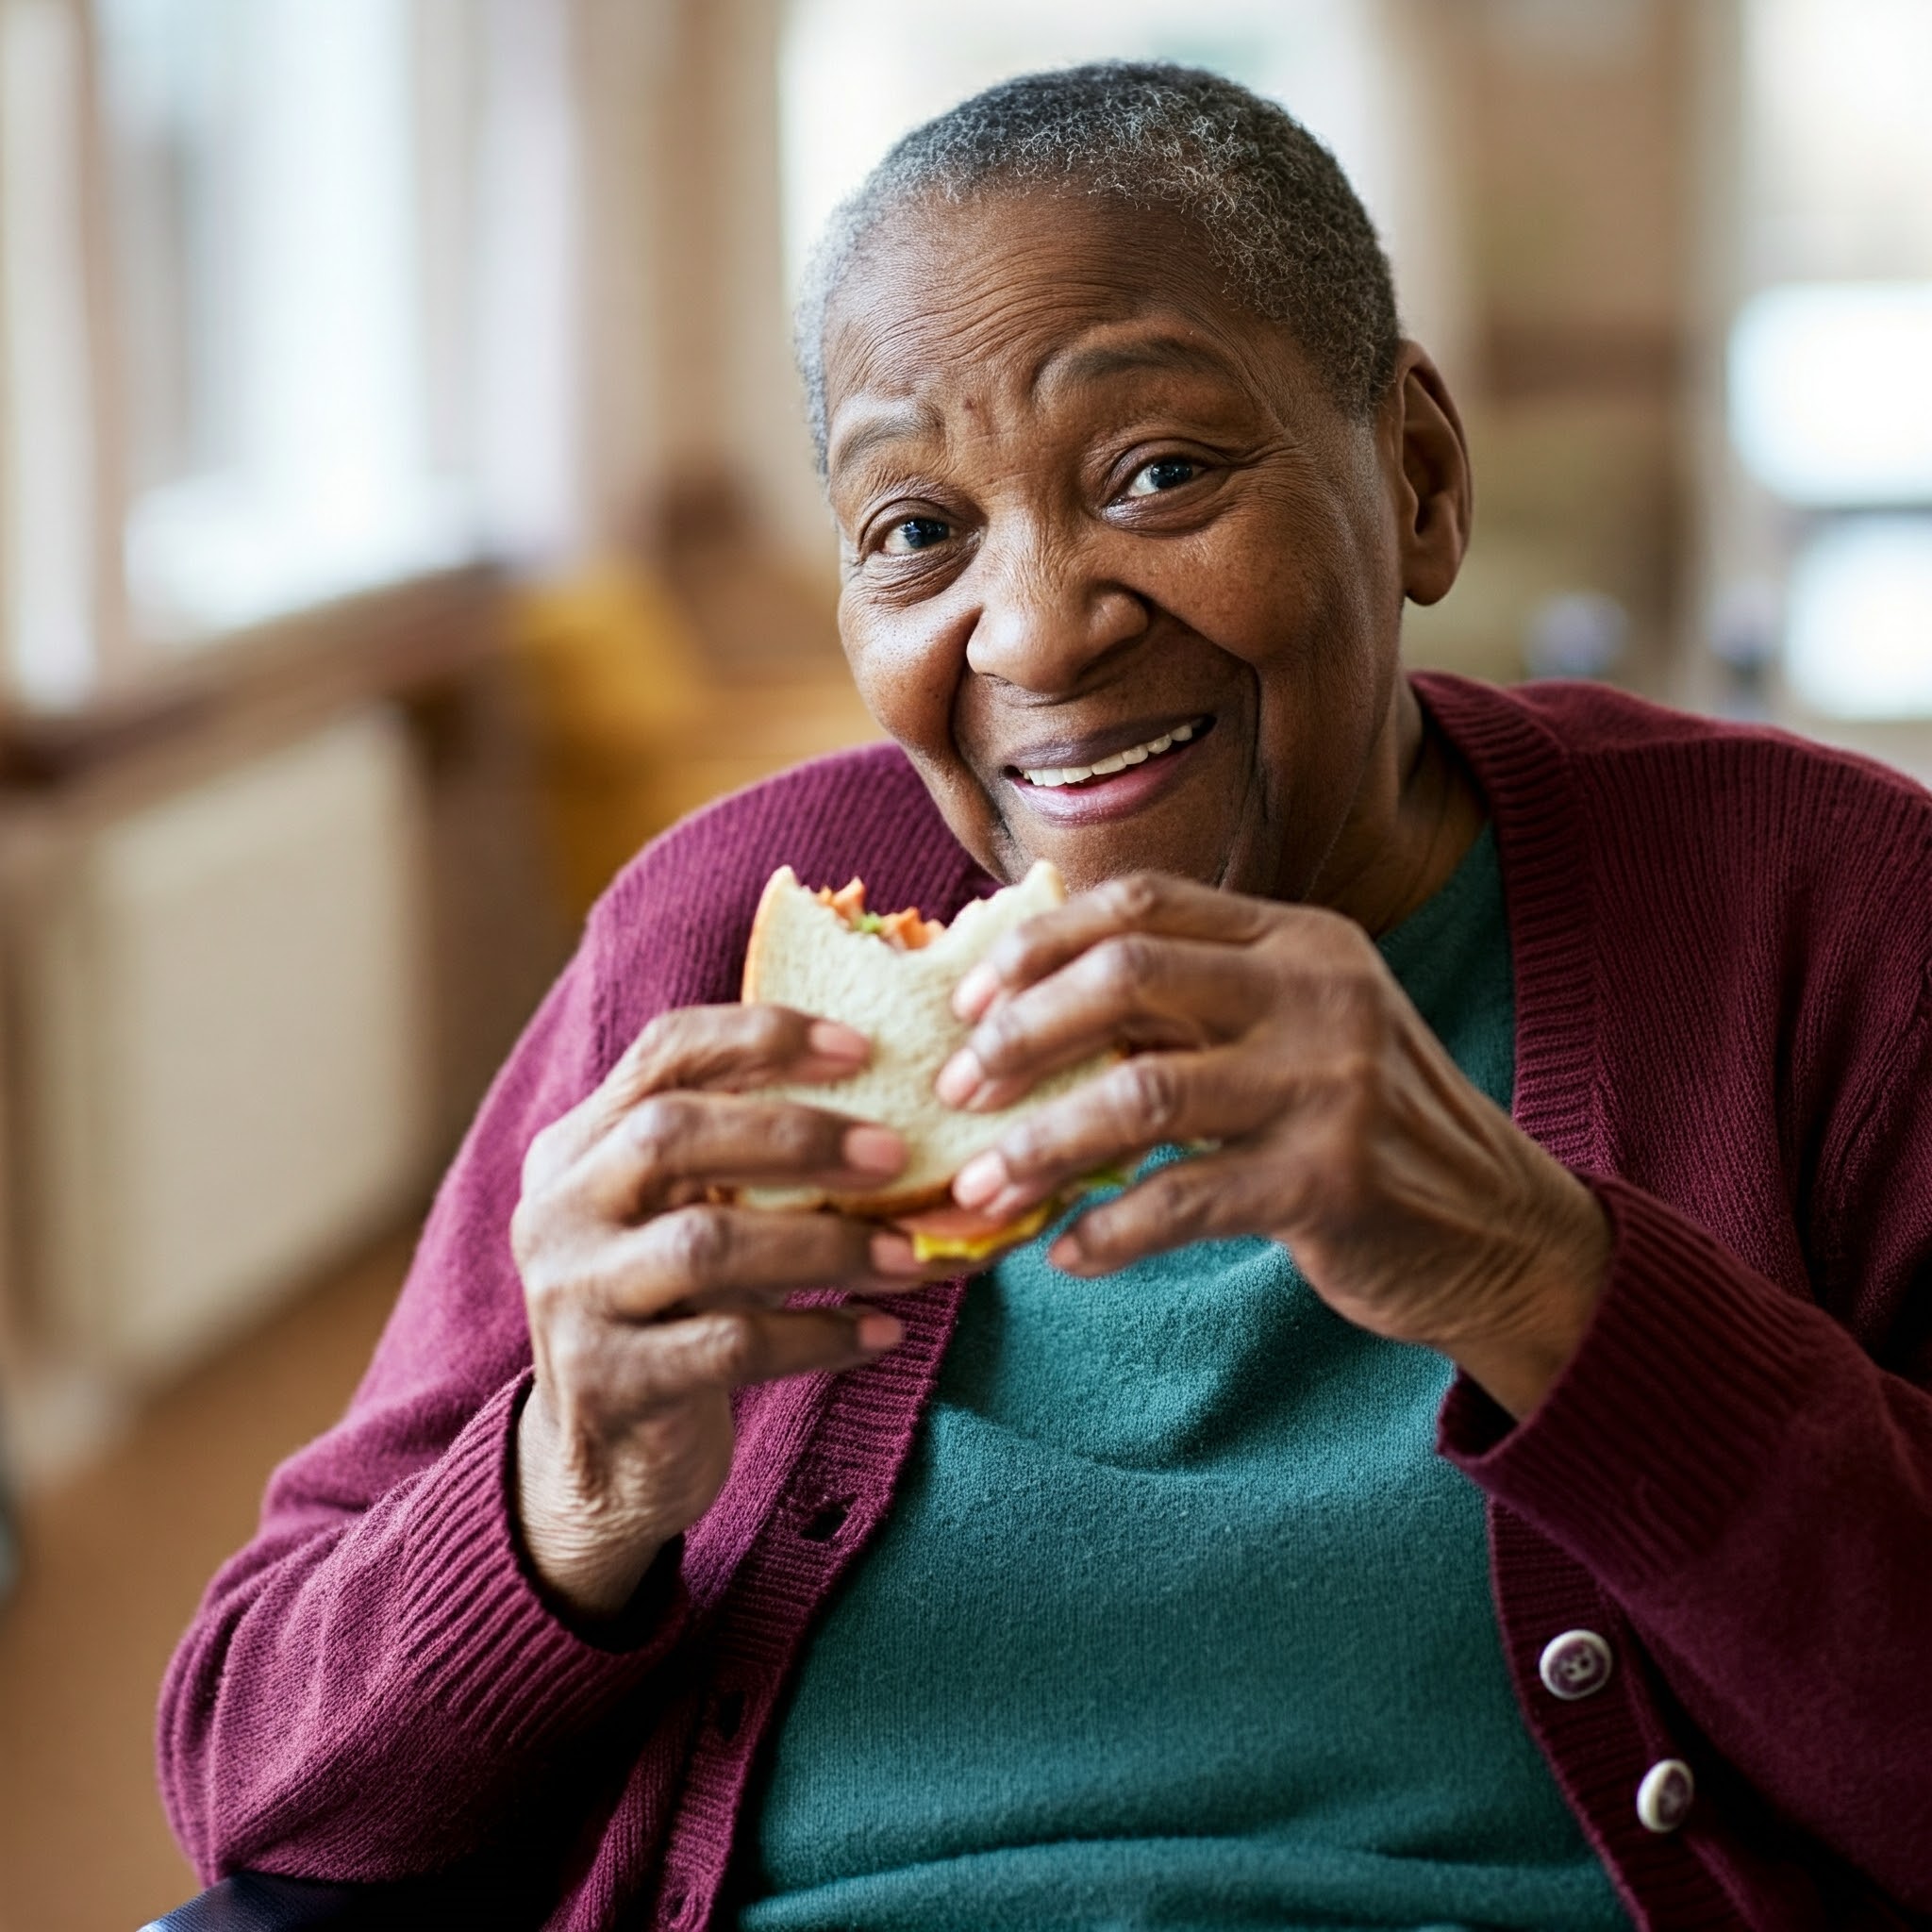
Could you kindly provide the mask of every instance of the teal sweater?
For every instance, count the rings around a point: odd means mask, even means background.
[[[812,1640],[775,1739],[757,1820],[758,1900],[741,1916],[745,1928],[1228,1927],[1501,1927],[1583,1932],[1629,1924],[1524,1726],[1505,1668],[1491,1603],[1481,1496],[1434,1452],[1434,1419],[1452,1373],[1433,1353],[1368,1337],[1327,1311],[1279,1246],[1256,1239],[1199,1244],[1091,1283],[1058,1274],[1042,1258],[1050,1235],[1006,1258],[970,1292],[895,1511]],[[1495,847],[1487,831],[1442,891],[1382,942],[1390,966],[1473,1083],[1507,1107],[1513,1083],[1513,989]]]

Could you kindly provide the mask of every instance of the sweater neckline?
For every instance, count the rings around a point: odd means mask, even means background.
[[[1601,1167],[1594,1106],[1597,989],[1594,969],[1585,828],[1570,758],[1562,744],[1510,693],[1446,674],[1422,672],[1411,678],[1421,703],[1469,767],[1487,803],[1503,866],[1505,905],[1516,975],[1516,1079],[1512,1114],[1518,1124],[1563,1164],[1590,1172]]]

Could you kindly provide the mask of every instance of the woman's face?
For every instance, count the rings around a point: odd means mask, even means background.
[[[903,212],[874,238],[835,295],[826,333],[829,491],[842,539],[841,635],[872,712],[911,757],[956,834],[987,868],[1009,879],[1043,857],[1077,890],[1148,867],[1253,893],[1336,902],[1393,835],[1418,725],[1396,663],[1402,599],[1441,594],[1441,536],[1418,538],[1441,494],[1412,458],[1402,405],[1427,363],[1408,349],[1391,402],[1369,424],[1351,421],[1332,402],[1289,334],[1232,306],[1186,226],[1090,196],[1031,193]]]

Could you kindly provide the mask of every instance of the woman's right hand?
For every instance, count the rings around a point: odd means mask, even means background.
[[[568,1610],[593,1622],[623,1610],[660,1547],[703,1514],[724,1484],[734,1445],[729,1393],[736,1386],[807,1373],[842,1370],[872,1359],[900,1340],[900,1324],[885,1312],[843,1306],[790,1310],[780,1305],[798,1289],[837,1285],[863,1294],[900,1291],[926,1278],[905,1237],[829,1212],[789,1213],[717,1205],[716,1190],[743,1183],[874,1186],[903,1168],[907,1151],[891,1129],[736,1091],[784,1081],[842,1079],[865,1062],[869,1043],[849,1028],[767,1005],[684,1008],[654,1019],[596,1091],[532,1141],[510,1232],[532,1338],[536,1383],[519,1422],[515,1494],[524,1545],[541,1579]]]

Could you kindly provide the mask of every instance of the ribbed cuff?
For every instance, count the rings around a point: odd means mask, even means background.
[[[528,1573],[513,1534],[508,1486],[515,1425],[531,1380],[527,1373],[492,1398],[466,1425],[411,1499],[411,1533],[402,1581],[398,1641],[415,1660],[412,1675],[422,1696],[448,1713],[465,1734],[504,1754],[524,1754],[591,1725],[649,1674],[676,1641],[689,1611],[674,1545],[654,1566],[621,1625],[630,1648],[594,1641],[567,1624],[545,1601]]]
[[[1824,1350],[1857,1346],[1823,1311],[1767,1282],[1676,1211],[1623,1181],[1584,1177],[1610,1217],[1614,1245],[1606,1290],[1577,1354],[1533,1413],[1518,1424],[1466,1376],[1457,1377],[1439,1418],[1439,1450],[1491,1495],[1575,1556],[1608,1586],[1636,1585],[1707,1549],[1771,1467]]]

